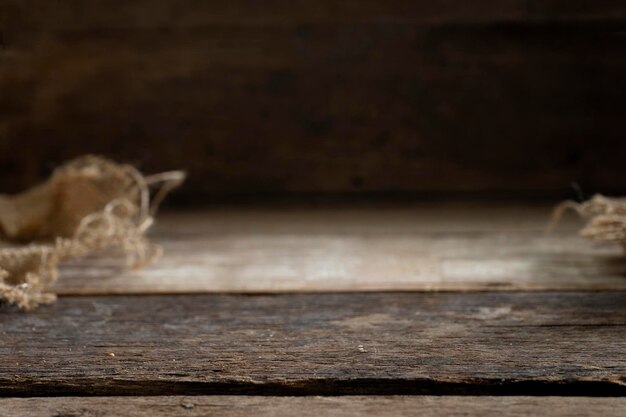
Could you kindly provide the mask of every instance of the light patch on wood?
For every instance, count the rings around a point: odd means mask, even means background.
[[[387,314],[379,313],[374,313],[365,316],[361,316],[348,318],[341,320],[332,321],[331,323],[344,327],[346,327],[352,330],[356,330],[384,325],[389,323],[393,319],[397,325],[398,321],[391,316]]]
[[[139,271],[120,271],[113,257],[102,256],[65,265],[55,290],[62,294],[120,294],[218,292],[395,291],[575,290],[579,291],[626,290],[626,258],[615,245],[588,242],[577,235],[578,221],[569,217],[553,235],[543,233],[550,214],[550,206],[465,205],[459,204],[441,207],[426,205],[376,209],[352,208],[324,209],[272,208],[252,210],[212,210],[172,213],[160,217],[153,239],[164,247],[165,255],[155,266]]]
[[[474,316],[480,319],[487,320],[499,318],[509,316],[511,313],[511,307],[508,306],[504,307],[481,307],[478,309],[478,313],[474,314]]]

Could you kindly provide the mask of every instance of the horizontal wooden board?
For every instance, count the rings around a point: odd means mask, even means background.
[[[220,292],[366,291],[389,290],[479,290],[626,290],[626,257],[618,245],[591,242],[578,236],[576,231],[582,224],[575,215],[568,215],[552,234],[544,233],[551,215],[551,206],[491,204],[443,204],[425,203],[421,205],[401,206],[314,208],[213,209],[167,213],[159,217],[152,238],[165,247],[165,256],[155,264],[140,271],[120,271],[123,260],[107,255],[98,256],[64,265],[54,290],[67,295]]]
[[[0,315],[0,394],[6,396],[77,395],[169,395],[212,394],[317,395],[359,394],[418,394],[549,395],[626,396],[626,292],[605,293],[383,293],[252,296],[225,295],[70,297],[28,314],[5,308]]]
[[[195,417],[211,415],[230,416],[312,416],[327,415],[340,417],[355,416],[460,416],[527,416],[532,415],[574,417],[594,415],[608,417],[622,417],[626,411],[626,398],[518,397],[481,397],[455,396],[439,397],[433,396],[313,397],[196,396],[192,397],[165,396],[161,397],[124,397],[88,398],[78,397],[11,399],[0,399],[0,407],[7,416],[33,417],[88,416],[106,417],[123,415],[156,417],[173,415]]]
[[[142,29],[170,27],[181,28],[191,28],[211,24],[277,25],[296,22],[301,23],[350,23],[393,20],[398,21],[409,21],[428,24],[483,23],[522,21],[613,20],[626,18],[626,7],[618,0],[580,0],[574,3],[555,0],[474,0],[470,3],[459,0],[451,0],[435,3],[422,0],[393,0],[389,1],[371,0],[320,0],[316,1],[302,0],[293,2],[267,1],[261,5],[242,0],[231,1],[227,4],[213,0],[200,2],[192,0],[161,0],[157,6],[150,0],[109,1],[105,0],[92,1],[89,8],[85,8],[79,1],[66,1],[55,6],[44,0],[2,0],[7,13],[4,24],[11,29],[19,23],[10,21],[7,16],[17,17],[24,26],[22,30],[41,30],[54,31],[133,28]]]
[[[187,186],[178,195],[183,200],[250,194],[317,192],[420,192],[568,194],[570,182],[578,182],[586,192],[625,191],[623,124],[626,90],[623,75],[626,71],[626,6],[619,0],[566,2],[561,0],[347,1],[248,2],[186,1],[94,1],[87,8],[81,1],[0,0],[0,191],[17,191],[45,177],[56,164],[85,152],[95,152],[138,164],[147,171],[184,168],[191,172]]]

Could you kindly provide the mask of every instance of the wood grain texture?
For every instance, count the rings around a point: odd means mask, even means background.
[[[239,396],[197,396],[191,397],[165,396],[161,397],[129,397],[85,398],[80,397],[12,399],[0,399],[0,407],[6,417],[53,417],[73,416],[77,417],[142,416],[156,417],[177,415],[190,417],[211,415],[230,416],[291,416],[314,417],[321,415],[342,417],[353,416],[412,416],[419,415],[424,417],[447,416],[527,416],[532,415],[573,417],[594,415],[608,417],[621,417],[626,411],[626,398],[526,397],[411,396],[337,397],[261,397]]]
[[[226,195],[311,192],[524,192],[528,194],[566,194],[570,183],[576,180],[586,192],[626,191],[622,178],[626,175],[622,120],[626,91],[623,75],[626,70],[626,8],[622,1],[496,0],[431,2],[427,1],[332,1],[264,2],[262,6],[250,2],[182,1],[95,1],[88,8],[78,1],[0,0],[0,190],[17,191],[45,177],[55,164],[88,151],[136,163],[148,171],[186,167],[192,175],[179,196],[203,198]]]
[[[164,246],[165,256],[147,269],[136,271],[119,271],[123,260],[106,255],[65,264],[54,290],[67,295],[215,292],[370,291],[387,290],[458,290],[465,291],[504,290],[508,291],[531,290],[626,290],[626,257],[618,245],[591,242],[576,235],[582,223],[573,215],[567,216],[552,235],[544,232],[552,211],[550,206],[498,204],[441,204],[425,203],[420,205],[367,207],[306,208],[288,207],[237,209],[218,208],[203,210],[166,213],[159,217],[152,239]]]
[[[603,293],[479,293],[475,294],[417,293],[258,296],[210,295],[164,296],[70,297],[29,314],[6,308],[0,313],[0,395],[8,396],[81,395],[170,395],[213,394],[314,395],[365,394],[436,394],[619,396],[626,395],[626,292]]]

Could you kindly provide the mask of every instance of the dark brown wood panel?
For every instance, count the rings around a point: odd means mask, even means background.
[[[433,396],[349,397],[261,397],[239,396],[198,396],[190,397],[166,396],[162,397],[123,397],[89,398],[76,397],[52,398],[0,399],[0,407],[7,416],[33,417],[90,416],[106,417],[123,415],[156,417],[177,415],[190,417],[211,415],[230,416],[293,416],[314,417],[322,415],[330,415],[339,417],[358,416],[457,416],[527,416],[532,415],[574,417],[594,415],[608,417],[621,417],[626,411],[626,398],[532,397],[437,397]]]
[[[422,293],[336,294],[269,296],[200,295],[196,296],[89,297],[63,298],[55,304],[27,314],[6,308],[0,311],[0,394],[7,396],[80,395],[271,394],[508,394],[613,396],[626,394],[626,292],[602,293],[434,294]]]
[[[62,0],[54,4],[44,0],[2,0],[4,15],[1,21],[5,27],[26,30],[62,31],[70,29],[162,28],[178,27],[185,28],[214,24],[278,25],[286,23],[341,23],[399,21],[410,21],[422,24],[479,23],[527,21],[566,21],[617,20],[626,18],[626,8],[620,0],[580,0],[576,1],[552,0],[450,0],[434,2],[423,0],[392,0],[388,1],[372,0],[302,0],[287,2],[273,0],[260,3],[247,0],[234,0],[227,3],[211,0],[162,0],[157,3],[150,0],[93,0],[87,8],[80,0]]]
[[[41,179],[59,162],[85,152],[100,153],[137,164],[149,171],[186,167],[192,176],[180,195],[199,197],[239,194],[306,192],[523,192],[529,194],[566,194],[570,183],[576,180],[586,192],[626,191],[626,143],[623,139],[623,113],[626,106],[626,36],[626,8],[622,1],[463,1],[273,2],[261,5],[245,2],[145,1],[63,2],[0,0],[0,190],[14,192]]]

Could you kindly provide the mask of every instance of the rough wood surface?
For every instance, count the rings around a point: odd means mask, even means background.
[[[304,417],[331,416],[421,416],[425,417],[446,416],[529,416],[533,415],[573,417],[586,416],[621,417],[626,413],[626,398],[526,397],[482,397],[454,396],[438,397],[434,396],[312,397],[261,397],[239,396],[162,396],[164,397],[52,398],[0,399],[0,407],[4,416],[37,417],[74,417],[147,416],[151,417],[170,416],[205,416],[209,415],[232,416],[300,416]]]
[[[586,192],[624,191],[626,146],[623,137],[626,58],[626,6],[619,0],[566,2],[558,0],[350,1],[245,2],[174,0],[92,1],[87,8],[81,1],[0,0],[0,190],[17,191],[45,176],[54,165],[83,152],[97,152],[135,162],[149,171],[187,167],[192,175],[181,195],[201,197],[243,193],[408,191],[566,193],[571,182],[577,181]]]
[[[28,314],[5,308],[0,313],[0,394],[5,396],[62,395],[163,395],[218,394],[311,395],[362,394],[478,394],[626,396],[626,292],[605,293],[448,293],[324,294],[257,296],[223,295],[80,297],[63,298],[57,303]]]
[[[146,270],[119,272],[120,259],[103,256],[65,265],[55,289],[62,294],[120,294],[211,292],[349,291],[402,290],[626,290],[626,257],[618,245],[594,243],[579,237],[576,231],[582,224],[575,215],[568,216],[551,235],[544,234],[551,212],[551,206],[507,205],[495,204],[428,204],[401,207],[381,206],[377,208],[349,207],[330,209],[311,208],[219,209],[173,213],[160,215],[153,239],[165,247],[165,256]]]

